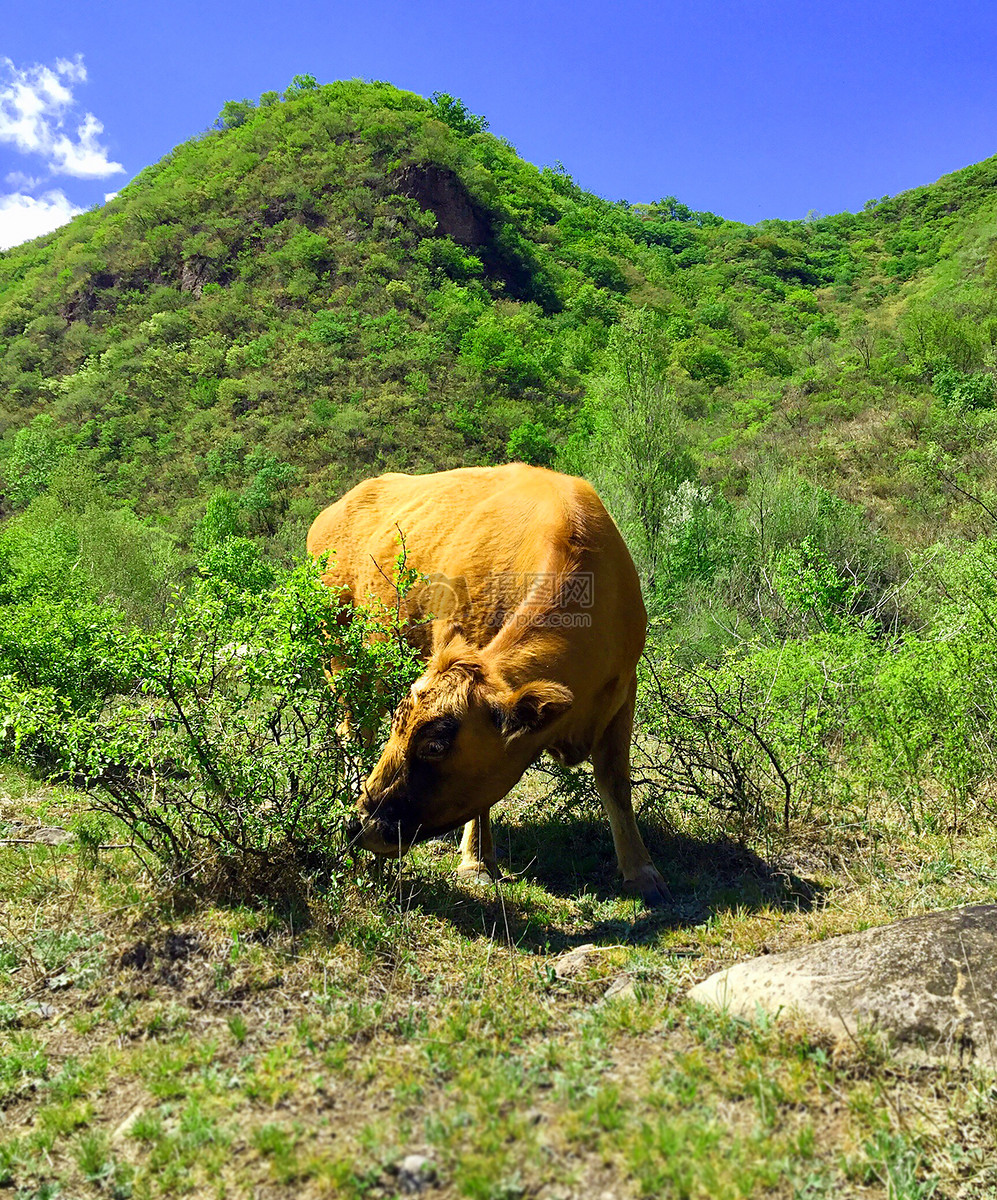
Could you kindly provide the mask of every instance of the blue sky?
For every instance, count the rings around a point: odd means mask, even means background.
[[[243,0],[239,3],[181,0],[155,6],[123,0],[7,3],[0,33],[0,245],[10,244],[97,202],[176,144],[210,126],[224,102],[285,87],[295,73],[312,73],[322,82],[345,77],[378,78],[424,94],[443,89],[459,96],[532,161],[544,166],[560,160],[581,185],[612,199],[648,201],[673,193],[690,205],[746,221],[859,208],[868,198],[894,194],[997,152],[997,5],[967,0],[728,2],[510,0],[456,3],[449,0]]]

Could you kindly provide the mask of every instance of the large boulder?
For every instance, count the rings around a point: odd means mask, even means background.
[[[972,1056],[981,1065],[997,1068],[997,908],[996,904],[970,906],[906,919],[890,925],[830,939],[799,949],[755,958],[716,973],[690,990],[690,998],[750,1020],[761,1011],[775,1017],[793,1014],[842,1038],[853,1038],[858,1031],[874,1027],[885,1031],[918,1057]]]

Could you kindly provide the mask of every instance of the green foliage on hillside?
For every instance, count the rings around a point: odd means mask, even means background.
[[[57,461],[71,454],[121,503],[170,520],[185,540],[213,497],[228,497],[243,533],[260,534],[303,520],[358,478],[387,469],[428,470],[516,457],[571,466],[572,451],[599,434],[598,407],[613,368],[609,332],[630,308],[647,308],[654,323],[657,359],[699,479],[736,497],[763,464],[792,467],[871,509],[902,539],[932,540],[954,521],[972,528],[977,511],[958,488],[977,494],[995,486],[985,448],[993,440],[996,159],[852,214],[747,226],[691,210],[671,196],[652,204],[609,203],[579,189],[561,168],[537,170],[449,93],[426,100],[379,82],[320,85],[302,74],[285,93],[227,103],[216,125],[143,172],[108,204],[48,236],[0,255],[0,444],[5,511],[17,511],[42,492]]]
[[[556,437],[566,425],[628,292],[648,292],[698,256],[693,215],[644,217],[581,192],[564,174],[527,165],[456,99],[439,93],[431,102],[382,84],[342,83],[319,88],[301,79],[284,95],[226,104],[219,125],[145,171],[107,205],[49,236],[0,257],[0,421],[5,432],[7,506],[17,509],[37,494],[52,460],[71,450],[96,471],[112,495],[146,510],[172,513],[194,499],[196,511],[216,489],[261,492],[260,464],[282,464],[269,516],[284,515],[286,496],[308,495],[302,513],[363,475],[392,467],[422,470],[501,459],[514,432],[537,424]]]
[[[106,509],[129,509],[195,551],[228,537],[265,537],[283,556],[300,551],[304,526],[317,509],[358,479],[388,469],[421,471],[517,458],[590,476],[631,540],[655,615],[672,620],[709,657],[739,629],[784,629],[776,578],[832,571],[851,608],[875,607],[888,626],[904,616],[894,596],[904,573],[900,551],[993,528],[997,380],[997,158],[854,213],[746,226],[692,210],[671,196],[651,204],[610,203],[583,191],[559,168],[534,168],[452,94],[422,98],[378,82],[321,85],[301,74],[285,93],[227,103],[214,129],[178,148],[105,205],[51,235],[0,256],[0,470],[2,515],[21,512],[80,476]]]

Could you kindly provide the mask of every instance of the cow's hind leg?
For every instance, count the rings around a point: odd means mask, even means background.
[[[632,806],[630,768],[630,752],[636,689],[635,677],[627,701],[612,720],[591,754],[596,785],[611,826],[618,863],[623,876],[625,890],[639,894],[647,906],[656,906],[667,901],[667,886],[653,864],[637,827]]]
[[[497,860],[495,854],[492,839],[489,813],[485,812],[482,816],[467,822],[464,828],[461,844],[461,860],[457,874],[462,878],[482,883],[489,883],[498,878]]]

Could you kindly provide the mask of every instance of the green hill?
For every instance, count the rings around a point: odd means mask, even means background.
[[[762,469],[790,467],[873,511],[899,538],[921,542],[976,519],[977,508],[949,483],[981,497],[995,485],[987,449],[993,436],[995,159],[852,214],[747,227],[666,199],[650,205],[613,204],[581,190],[560,170],[533,167],[451,96],[428,100],[381,83],[344,82],[317,87],[306,77],[284,94],[227,104],[218,125],[144,171],[109,203],[45,237],[0,255],[0,463],[6,483],[4,512],[17,511],[42,490],[53,466],[70,451],[118,501],[188,530],[214,493],[234,497],[249,532],[271,532],[289,517],[298,524],[355,479],[386,469],[426,470],[517,457],[576,466],[598,435],[609,334],[627,309],[647,307],[656,357],[698,479],[736,496]]]
[[[873,1028],[842,1041],[799,1022],[746,1024],[688,1001],[688,985],[733,961],[939,909],[997,902],[997,587],[997,351],[997,158],[855,213],[746,227],[665,199],[647,206],[608,202],[527,163],[452,96],[425,100],[386,85],[298,80],[288,93],[226,104],[218,128],[180,147],[100,209],[0,258],[0,1184],[18,1197],[433,1196],[488,1200],[565,1196],[993,1197],[997,1192],[993,1073],[969,1038],[934,1066],[900,1054]],[[638,913],[615,881],[612,837],[587,769],[537,763],[498,810],[496,845],[510,870],[490,886],[456,876],[456,847],[436,840],[371,869],[350,832],[358,785],[380,756],[393,703],[420,670],[405,645],[404,608],[334,620],[315,564],[297,562],[314,511],[358,478],[389,468],[425,470],[513,456],[584,472],[597,483],[634,550],[653,622],[639,673],[632,774],[642,830],[670,892],[661,914]]]
[[[382,84],[343,83],[263,97],[259,107],[228,105],[221,129],[191,141],[142,174],[105,207],[0,258],[0,417],[8,437],[42,412],[120,497],[149,510],[172,510],[220,485],[245,486],[269,454],[296,469],[296,489],[314,503],[366,473],[390,467],[429,469],[504,457],[511,433],[533,422],[557,438],[584,390],[584,380],[627,298],[657,302],[668,274],[703,255],[694,214],[652,223],[581,192],[564,174],[532,168],[458,104],[435,104]],[[534,455],[551,455],[551,446],[534,430]]]

